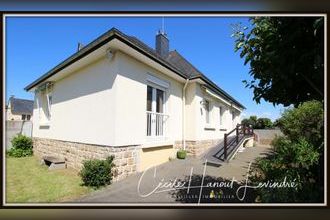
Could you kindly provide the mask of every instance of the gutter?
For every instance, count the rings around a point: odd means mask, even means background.
[[[188,80],[187,78],[183,88],[183,93],[182,97],[183,95],[182,110],[182,136],[183,150],[187,149],[186,148],[185,131],[185,100],[186,92],[186,88],[189,82],[189,78]]]

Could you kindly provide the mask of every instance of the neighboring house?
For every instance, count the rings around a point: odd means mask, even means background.
[[[82,48],[70,57],[26,87],[25,89],[35,93],[34,116],[33,120],[34,126],[33,133],[35,154],[40,156],[51,155],[64,158],[69,167],[80,169],[83,160],[94,158],[105,158],[109,155],[114,155],[117,169],[116,180],[121,179],[130,174],[144,170],[151,166],[166,162],[171,157],[175,157],[177,149],[183,148],[193,155],[199,155],[223,139],[224,133],[229,131],[240,122],[240,113],[245,107],[237,101],[199,71],[175,50],[169,52],[169,41],[165,33],[158,33],[156,37],[156,50],[152,49],[134,37],[126,35],[114,28]]]
[[[6,120],[25,121],[27,121],[32,120],[33,110],[34,101],[32,100],[19,99],[12,96],[9,99],[8,104],[6,107]]]

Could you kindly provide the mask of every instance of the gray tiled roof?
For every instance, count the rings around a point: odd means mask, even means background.
[[[170,51],[168,57],[165,59],[181,71],[189,78],[197,77],[202,75],[202,73],[188,61],[181,55],[175,50],[174,51]]]
[[[11,97],[9,100],[11,108],[12,115],[13,114],[28,114],[32,115],[33,111],[33,106],[34,102],[31,100],[20,99]]]

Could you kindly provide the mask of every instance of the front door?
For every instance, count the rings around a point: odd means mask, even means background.
[[[163,136],[164,134],[164,120],[165,122],[164,107],[165,93],[163,89],[153,87],[148,85],[147,88],[147,104],[146,108],[147,114],[147,136]]]

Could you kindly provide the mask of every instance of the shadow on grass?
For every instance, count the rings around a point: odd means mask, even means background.
[[[190,186],[189,191],[187,188],[183,189],[178,189],[170,194],[177,202],[186,203],[249,203],[255,203],[256,195],[254,190],[247,188],[245,196],[241,202],[236,194],[239,187],[242,186],[238,193],[239,197],[243,197],[245,182],[241,183],[241,182],[232,181],[231,179],[216,178],[211,176],[204,176],[204,180],[202,175],[192,175],[191,177],[187,175],[184,179],[178,180],[181,181],[190,182]],[[201,186],[203,181],[203,188]]]

